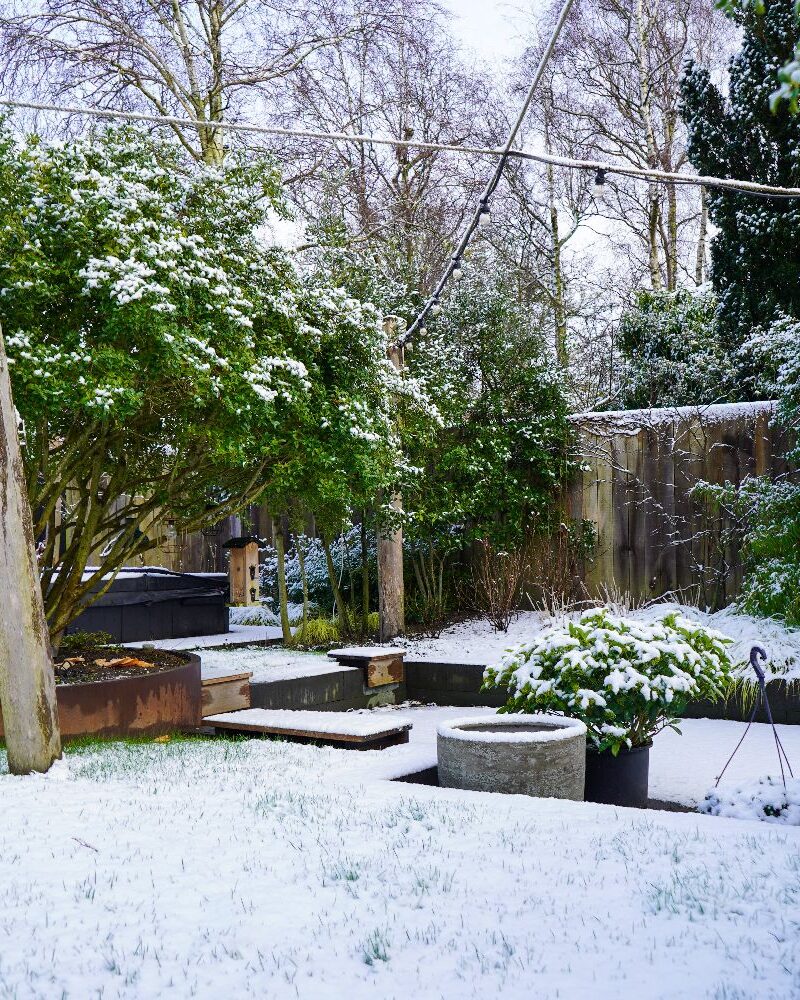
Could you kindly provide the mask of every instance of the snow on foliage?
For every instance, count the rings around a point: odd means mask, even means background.
[[[352,296],[318,268],[300,272],[286,252],[263,244],[263,221],[277,212],[285,215],[276,166],[266,158],[252,164],[231,154],[223,169],[210,169],[187,159],[178,147],[126,127],[66,143],[18,142],[0,129],[0,317],[7,342],[15,402],[24,420],[32,508],[42,514],[35,533],[47,539],[42,558],[49,621],[57,634],[69,622],[92,585],[81,577],[91,547],[107,553],[100,575],[112,571],[158,543],[148,518],[155,513],[186,531],[204,527],[260,498],[281,513],[294,503],[316,513],[362,504],[396,479],[403,460],[395,420],[396,399],[402,391],[407,410],[428,406],[419,387],[391,368],[379,309]],[[80,504],[62,513],[61,530],[91,543],[59,557],[50,519],[59,498],[77,484],[91,484]]]
[[[617,753],[625,747],[646,745],[663,727],[672,726],[689,700],[718,696],[732,669],[727,648],[731,640],[721,634],[673,613],[652,624],[614,616],[606,609],[595,609],[582,614],[579,619],[547,628],[532,640],[510,651],[497,667],[489,666],[485,672],[485,688],[505,687],[510,698],[500,712],[555,712],[583,720],[588,727],[589,739],[600,749]]]
[[[773,823],[798,826],[800,822],[800,779],[788,779],[785,786],[778,778],[768,776],[757,780],[732,786],[711,789],[699,807],[699,811],[710,815],[741,819],[753,819]]]

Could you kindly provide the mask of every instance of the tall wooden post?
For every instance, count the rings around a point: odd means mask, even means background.
[[[405,632],[404,601],[403,552],[402,527],[385,532],[379,528],[377,548],[380,634],[380,641],[385,642]],[[399,330],[399,319],[394,316],[388,316],[383,320],[388,342],[388,358],[399,372],[402,363],[401,350],[396,344]],[[391,499],[390,506],[394,512],[402,513],[402,498],[398,492]]]
[[[0,699],[9,770],[12,774],[26,774],[34,771],[45,772],[61,754],[61,747],[52,657],[35,552],[32,521],[20,451],[16,413],[13,403],[4,341],[0,330]]]

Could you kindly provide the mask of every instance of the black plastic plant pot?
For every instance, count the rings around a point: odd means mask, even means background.
[[[586,766],[585,801],[637,808],[646,808],[648,803],[649,752],[651,744],[622,750],[615,756],[609,751],[600,752],[587,745]]]

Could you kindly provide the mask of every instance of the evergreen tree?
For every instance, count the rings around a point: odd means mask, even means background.
[[[730,62],[728,97],[713,83],[707,70],[689,63],[682,85],[682,112],[689,131],[689,158],[701,173],[786,186],[800,185],[800,121],[785,103],[770,108],[777,72],[792,56],[798,29],[794,0],[768,0],[759,14],[758,5],[749,4],[733,10],[729,15],[743,28],[742,49]],[[800,227],[800,201],[764,198],[712,189],[709,193],[709,216],[718,230],[712,241],[712,281],[719,300],[718,312],[719,332],[724,348],[736,351],[756,328],[766,326],[779,315],[800,316],[800,244],[796,238]],[[744,364],[743,373],[749,380],[748,392],[759,393],[757,370]]]

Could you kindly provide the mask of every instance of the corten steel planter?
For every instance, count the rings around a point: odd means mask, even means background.
[[[577,800],[583,800],[586,762],[586,726],[578,720],[542,714],[538,715],[500,715],[459,719],[439,725],[437,740],[439,785],[445,787]]]
[[[648,804],[649,753],[652,743],[643,746],[621,750],[615,758],[609,751],[598,752],[591,746],[587,746],[586,757],[586,801],[638,808],[646,808]]]
[[[125,736],[154,736],[197,727],[201,724],[201,682],[200,659],[197,655],[186,653],[187,663],[162,671],[145,672],[137,676],[68,685],[58,685],[56,689],[61,738],[84,736],[112,737]],[[0,736],[3,731],[0,715]]]

